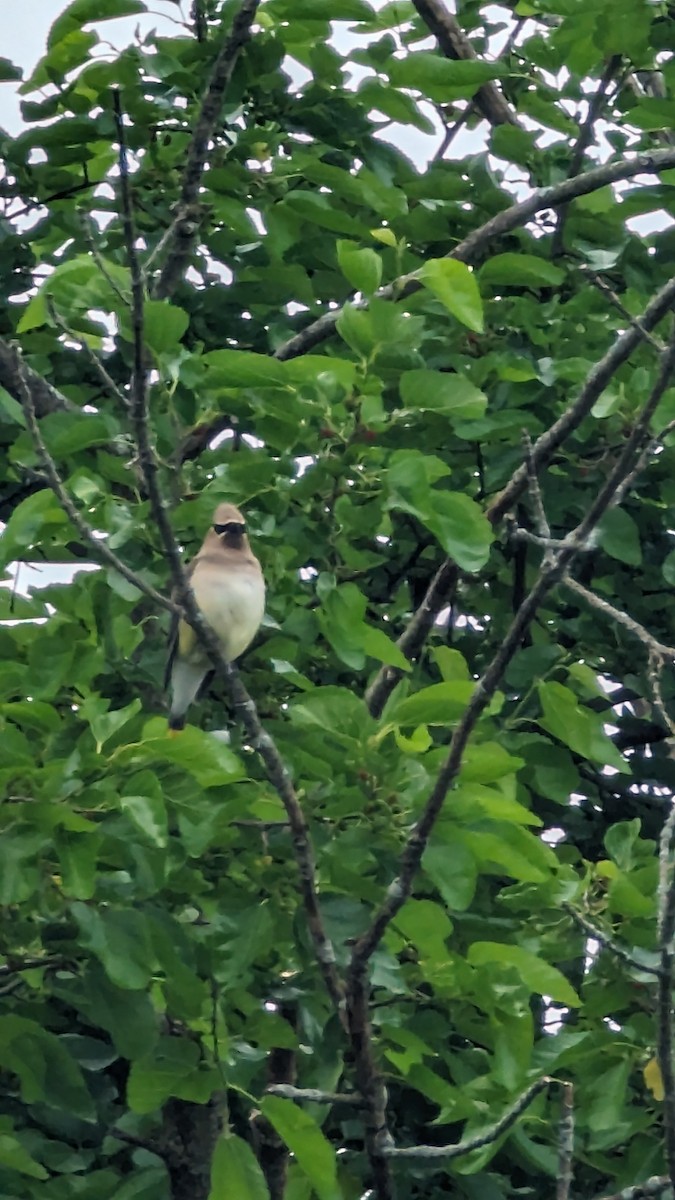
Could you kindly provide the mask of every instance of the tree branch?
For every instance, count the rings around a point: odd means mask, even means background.
[[[505,1132],[513,1126],[518,1118],[529,1106],[535,1098],[551,1084],[555,1082],[551,1077],[545,1076],[536,1081],[526,1089],[500,1119],[483,1132],[452,1145],[443,1146],[423,1145],[401,1148],[392,1146],[385,1150],[386,1157],[398,1159],[408,1158],[449,1159],[462,1156],[493,1143]]]
[[[563,902],[562,907],[572,919],[589,937],[594,939],[604,948],[608,950],[619,959],[636,970],[657,977],[661,977],[661,966],[654,966],[642,961],[603,930],[598,927],[568,902]]]
[[[22,404],[25,387],[31,391],[32,406],[38,418],[53,412],[62,411],[78,411],[77,407],[55,388],[43,377],[21,360],[14,343],[0,337],[0,384],[12,397]]]
[[[384,900],[368,928],[355,944],[348,973],[348,995],[364,976],[367,964],[389,924],[408,898],[425,849],[448,792],[460,770],[465,748],[479,718],[494,696],[505,670],[518,648],[543,599],[560,580],[586,545],[605,512],[613,506],[625,479],[634,469],[644,433],[675,368],[675,338],[662,356],[658,377],[631,434],[609,475],[580,523],[566,537],[557,551],[543,561],[538,578],[517,612],[504,640],[476,685],[470,701],[452,736],[447,757],[438,775],[427,802],[404,847],[399,864],[399,874],[387,890]],[[527,475],[526,465],[519,469]],[[626,334],[636,336],[633,329]]]
[[[624,332],[591,371],[577,399],[546,432],[539,437],[532,448],[529,462],[518,467],[505,487],[486,509],[486,516],[492,525],[496,525],[527,487],[531,470],[538,471],[547,464],[555,451],[588,414],[616,372],[627,360],[644,337],[644,331],[653,329],[675,303],[675,276],[652,299],[643,314],[639,327],[632,326]],[[407,657],[413,659],[418,656],[441,609],[446,605],[461,573],[455,563],[448,558],[441,566],[431,582],[423,600],[397,643]],[[365,700],[371,715],[379,717],[389,696],[404,673],[397,668],[385,665],[378,672],[366,693]],[[645,452],[635,466],[638,470]]]
[[[559,1123],[558,1174],[556,1192],[556,1200],[569,1200],[573,1174],[574,1129],[574,1088],[572,1083],[562,1083],[562,1097],[561,1114]]]
[[[224,41],[214,63],[212,74],[202,99],[201,108],[189,146],[174,220],[163,240],[163,250],[166,254],[164,264],[153,288],[153,295],[158,299],[165,299],[172,295],[184,272],[195,243],[199,218],[199,193],[209,148],[221,113],[223,98],[230,81],[241,50],[251,36],[251,28],[260,0],[243,0],[234,18],[230,34]]]
[[[163,608],[174,613],[180,613],[180,608],[130,569],[95,533],[93,529],[81,515],[64,487],[54,461],[43,439],[35,408],[30,378],[24,379],[24,366],[17,350],[13,349],[15,360],[13,371],[27,424],[41,467],[47,482],[54,492],[62,508],[88,548],[94,561],[111,567],[135,587]]]
[[[279,1083],[268,1085],[265,1089],[266,1094],[274,1095],[293,1100],[324,1104],[343,1104],[358,1108],[363,1107],[363,1098],[357,1093],[338,1093],[328,1092],[313,1088],[303,1088],[288,1084]]]
[[[675,926],[675,874],[672,861],[673,839],[675,835],[675,809],[665,822],[661,835],[659,851],[658,932],[661,967],[658,994],[657,1055],[664,1090],[663,1113],[665,1141],[665,1156],[670,1182],[675,1188],[675,1067],[673,1059],[673,1015],[672,1008],[673,970]]]
[[[566,574],[563,578],[563,585],[585,601],[588,605],[623,627],[641,642],[649,655],[655,654],[675,661],[675,647],[667,646],[659,641],[643,626],[632,618],[586,587]]]
[[[520,606],[504,639],[475,687],[471,698],[452,735],[447,756],[439,772],[426,803],[405,844],[399,860],[398,874],[388,888],[368,927],[354,945],[347,973],[346,988],[350,1038],[354,1052],[357,1085],[366,1103],[366,1145],[374,1177],[375,1193],[379,1200],[388,1200],[393,1195],[391,1177],[385,1170],[392,1151],[386,1121],[386,1094],[374,1056],[370,1021],[368,965],[387,928],[411,895],[415,877],[448,793],[460,772],[466,747],[479,719],[496,693],[505,671],[518,649],[543,600],[570,567],[588,542],[602,516],[612,506],[626,476],[634,469],[646,428],[675,367],[675,340],[662,356],[658,377],[640,416],[615,465],[586,514],[555,551],[549,552],[543,560],[538,578]],[[526,474],[533,468],[526,464],[523,469]],[[673,923],[675,927],[675,898],[673,902]],[[416,1148],[411,1148],[410,1155],[420,1153]]]
[[[72,332],[57,310],[51,297],[46,297],[46,304],[51,320],[63,334],[76,343],[80,351],[88,361],[98,375],[104,389],[118,404],[123,411],[129,408],[129,401],[111,377],[103,363],[85,339]]]
[[[609,163],[551,186],[537,189],[526,199],[501,211],[459,243],[446,257],[471,264],[492,240],[526,224],[529,219],[541,211],[557,207],[580,196],[589,194],[610,184],[642,174],[654,174],[675,167],[675,148],[639,155],[632,159]],[[303,355],[332,336],[344,305],[324,314],[276,349],[274,357],[283,361]],[[418,272],[413,272],[378,290],[375,294],[377,299],[402,300],[422,288]],[[366,301],[356,307],[367,307]]]
[[[418,14],[435,37],[444,56],[451,59],[475,61],[479,58],[473,46],[456,19],[439,0],[412,0]],[[488,82],[478,88],[473,98],[473,103],[493,126],[504,124],[519,125],[518,120],[511,107],[494,83]]]
[[[273,739],[263,729],[254,702],[248,694],[234,666],[224,660],[217,637],[202,615],[185,575],[177,543],[173,534],[158,476],[158,465],[150,435],[143,332],[144,288],[136,249],[132,199],[128,171],[124,125],[117,93],[114,101],[120,147],[120,200],[126,247],[132,282],[133,372],[131,390],[131,418],[139,453],[139,463],[154,520],[158,529],[184,619],[189,622],[208,654],[215,671],[223,680],[246,733],[265,765],[270,782],[284,804],[289,821],[306,917],[317,960],[327,991],[340,1016],[344,1020],[344,989],[336,966],[334,950],[324,928],[316,886],[314,857],[309,830],[292,782]]]
[[[621,55],[616,55],[611,57],[607,63],[599,84],[588,103],[588,109],[586,117],[580,128],[579,135],[573,153],[568,176],[576,176],[582,165],[584,156],[592,138],[594,125],[601,113],[609,86],[621,66]],[[563,246],[564,228],[568,212],[568,205],[563,205],[558,211],[556,228],[552,238],[551,257],[555,258],[562,252]]]
[[[671,1187],[670,1177],[664,1176],[658,1177],[654,1176],[644,1182],[600,1198],[600,1200],[654,1200]]]
[[[617,294],[598,273],[585,266],[584,269],[596,288],[606,295],[618,312],[632,325],[641,331],[645,340],[660,352],[664,349],[664,344],[650,333],[642,328],[639,321],[629,312]]]

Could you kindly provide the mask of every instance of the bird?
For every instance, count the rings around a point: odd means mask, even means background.
[[[263,619],[265,603],[265,584],[260,563],[251,550],[242,513],[232,503],[221,503],[215,510],[210,528],[199,551],[189,564],[186,573],[198,607],[218,638],[224,658],[229,662],[236,660],[251,643]],[[168,721],[170,733],[175,734],[184,728],[187,711],[214,667],[191,625],[177,615],[173,615],[169,638],[169,650],[165,675],[165,688],[171,687],[171,701]]]

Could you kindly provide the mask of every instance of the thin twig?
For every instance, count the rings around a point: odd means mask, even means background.
[[[525,462],[527,470],[528,488],[534,511],[537,533],[540,539],[551,539],[551,532],[545,511],[536,468],[534,460],[532,443],[528,431],[523,431],[523,440],[525,451]]]
[[[492,1144],[504,1133],[509,1130],[537,1096],[555,1081],[551,1077],[545,1076],[536,1081],[527,1088],[497,1122],[484,1131],[455,1144],[443,1146],[423,1145],[408,1147],[390,1147],[384,1150],[387,1157],[399,1159],[405,1158],[448,1159],[459,1157],[470,1153],[487,1145]]]
[[[584,156],[593,136],[593,127],[601,113],[608,87],[621,66],[621,55],[615,55],[609,59],[597,88],[588,103],[587,115],[580,127],[579,134],[573,153],[568,175],[573,176],[578,173],[582,165]],[[558,209],[556,228],[551,242],[551,257],[556,258],[562,252],[565,222],[569,211],[567,204]]]
[[[562,1084],[562,1093],[561,1114],[559,1122],[558,1167],[558,1172],[556,1192],[556,1200],[569,1200],[573,1174],[574,1128],[574,1088],[572,1083],[567,1082]]]
[[[563,902],[562,907],[572,919],[589,937],[594,939],[604,948],[610,951],[614,956],[633,968],[637,971],[657,977],[661,975],[661,966],[654,966],[642,961],[625,947],[616,941],[613,937],[597,926],[568,902]]]
[[[20,358],[15,343],[5,338],[0,337],[0,385],[21,404],[24,386],[29,386],[36,416],[40,418],[50,413],[62,411],[79,412],[78,407]],[[21,363],[21,376],[19,372],[19,363]]]
[[[643,644],[648,653],[654,653],[675,661],[675,647],[668,646],[660,642],[643,626],[633,618],[590,590],[566,573],[561,581],[564,586],[581,598],[588,604],[616,623],[622,626]]]
[[[664,1176],[654,1176],[642,1183],[600,1198],[600,1200],[654,1200],[671,1187],[670,1177]]]
[[[94,560],[111,567],[135,587],[161,607],[173,613],[180,614],[180,607],[158,591],[133,571],[109,549],[105,541],[97,537],[93,529],[81,515],[64,487],[54,461],[43,438],[36,413],[30,384],[24,376],[23,364],[15,348],[16,359],[15,372],[24,413],[42,471],[65,513],[89,549]]]
[[[288,1084],[269,1084],[265,1089],[265,1093],[293,1100],[324,1104],[342,1104],[358,1108],[363,1107],[364,1103],[363,1098],[357,1093],[335,1093],[312,1088],[303,1088]]]
[[[154,519],[157,525],[183,618],[189,622],[207,652],[215,670],[225,683],[232,701],[239,714],[245,732],[264,763],[270,782],[282,800],[288,816],[306,917],[316,956],[327,991],[340,1016],[344,1021],[344,990],[336,965],[334,949],[325,931],[317,894],[313,848],[305,816],[286,768],[273,740],[262,727],[254,702],[248,694],[234,666],[224,660],[218,639],[202,615],[186,577],[177,544],[173,534],[159,480],[157,461],[150,435],[143,335],[143,282],[136,250],[131,189],[129,180],[124,127],[118,94],[114,100],[120,146],[120,198],[125,239],[132,281],[132,328],[134,337],[131,416],[139,454],[139,464]]]
[[[618,295],[600,275],[587,266],[584,266],[584,273],[588,275],[595,287],[607,296],[620,314],[635,328],[639,330],[645,340],[661,353],[665,349],[664,343],[659,339],[643,328],[639,320],[632,315],[625,306]]]
[[[166,1159],[167,1155],[162,1150],[158,1144],[154,1139],[147,1139],[121,1129],[117,1126],[113,1126],[108,1132],[108,1136],[112,1137],[133,1147],[145,1150],[153,1154],[162,1159]]]
[[[654,708],[664,724],[669,730],[671,735],[675,737],[675,723],[669,714],[664,699],[662,689],[662,679],[665,668],[668,662],[673,663],[673,655],[666,657],[657,650],[651,649],[649,655],[649,659],[647,671],[647,678]]]
[[[675,873],[673,869],[673,840],[675,836],[675,809],[673,809],[662,830],[659,849],[658,932],[661,969],[658,992],[657,1055],[664,1091],[663,1110],[665,1157],[671,1184],[675,1189],[675,1067],[673,1059],[673,962],[675,951],[673,940],[675,936]]]
[[[199,191],[206,163],[209,145],[214,135],[221,112],[224,95],[231,79],[239,54],[251,35],[251,28],[260,0],[243,0],[234,18],[229,36],[224,41],[216,58],[211,76],[202,99],[200,112],[189,145],[175,217],[167,239],[163,239],[167,257],[153,289],[153,295],[159,299],[166,299],[173,293],[183,274],[194,245],[199,223]]]
[[[122,409],[129,409],[129,401],[111,377],[102,362],[85,339],[73,333],[56,309],[52,297],[46,297],[46,304],[49,314],[54,324],[70,339],[75,342],[80,350],[95,369],[104,388],[117,402]]]
[[[126,309],[129,302],[129,297],[125,295],[109,270],[104,258],[101,254],[95,238],[92,233],[90,217],[79,209],[78,213],[80,226],[88,249],[94,260],[100,272],[117,298]]]
[[[23,958],[17,958],[9,957],[7,962],[0,964],[0,978],[19,974],[27,970],[46,968],[57,968],[66,965],[68,960],[59,957],[37,956],[30,956]]]
[[[618,500],[619,504],[630,487],[631,488],[636,478],[644,469],[653,455],[662,448],[664,439],[675,430],[675,419],[669,423],[646,443],[637,461],[633,470],[626,478],[622,486],[622,490]]]

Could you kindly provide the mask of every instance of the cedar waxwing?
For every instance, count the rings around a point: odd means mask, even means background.
[[[246,534],[244,517],[234,505],[224,502],[215,509],[212,525],[198,553],[188,566],[186,573],[199,608],[219,639],[224,657],[229,663],[239,657],[252,641],[262,621],[265,601],[265,586],[260,564],[252,552]],[[169,718],[169,729],[176,732],[184,727],[186,712],[196,697],[205,678],[213,670],[208,657],[191,626],[177,617],[173,617],[170,635],[169,653],[164,686],[171,684],[172,695]]]

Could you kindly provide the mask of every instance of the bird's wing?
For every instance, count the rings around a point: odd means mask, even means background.
[[[168,652],[164,677],[164,689],[166,690],[170,684],[173,667],[177,652],[180,648],[182,653],[188,653],[192,646],[186,643],[190,640],[189,635],[194,636],[192,629],[186,625],[176,613],[172,613],[168,637]],[[186,569],[186,577],[190,581],[197,561],[195,557]],[[172,592],[172,599],[176,600],[175,592]]]

